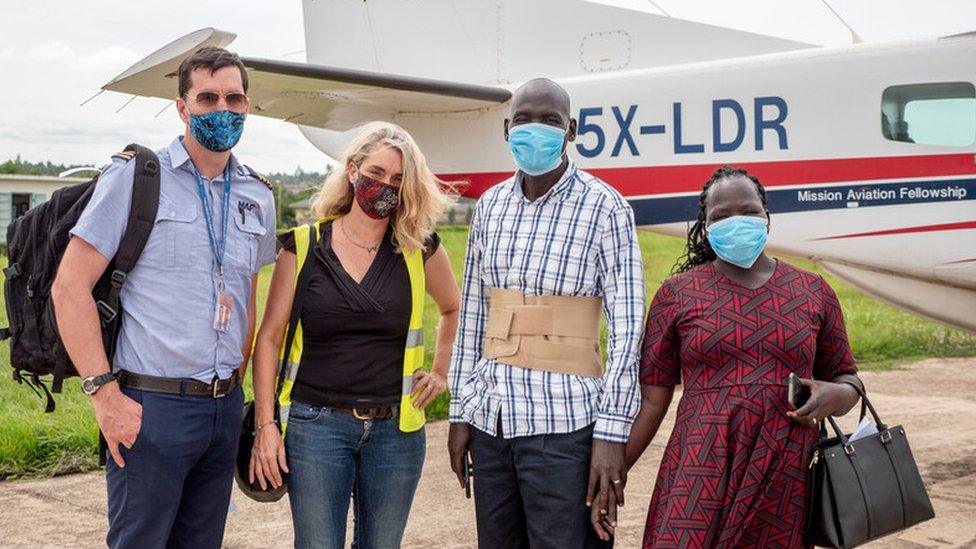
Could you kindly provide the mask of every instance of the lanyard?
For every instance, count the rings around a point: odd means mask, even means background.
[[[203,177],[195,170],[198,186],[199,195],[203,204],[203,212],[207,225],[211,249],[218,267],[219,274],[218,291],[223,294],[224,288],[224,281],[223,264],[226,246],[227,230],[229,212],[231,176],[229,161],[224,171],[224,180],[222,218],[223,227],[219,244],[217,240],[214,221],[206,187]]]

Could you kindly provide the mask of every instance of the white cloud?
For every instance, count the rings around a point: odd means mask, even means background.
[[[46,64],[55,63],[57,64],[72,63],[77,57],[73,48],[61,41],[54,41],[34,45],[23,58],[23,62],[35,64]]]

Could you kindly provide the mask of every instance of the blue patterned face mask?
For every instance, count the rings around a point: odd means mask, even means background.
[[[246,113],[239,113],[226,110],[219,110],[197,115],[188,112],[190,119],[189,127],[195,140],[207,149],[216,152],[224,152],[229,150],[237,144],[242,134]]]
[[[766,218],[760,217],[739,215],[726,218],[712,224],[706,228],[708,241],[718,257],[730,263],[746,269],[750,268],[758,258],[765,246],[768,234]]]
[[[517,166],[522,172],[534,176],[544,174],[557,168],[562,160],[562,150],[566,135],[566,130],[545,124],[537,123],[529,123],[512,127],[509,131],[508,139],[511,152]]]

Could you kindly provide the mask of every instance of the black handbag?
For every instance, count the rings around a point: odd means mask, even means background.
[[[821,422],[821,440],[814,446],[810,470],[810,504],[805,533],[806,542],[825,547],[849,548],[904,529],[934,517],[934,511],[915,462],[903,427],[885,425],[861,388],[851,384],[862,398],[862,415],[865,404],[877,425],[878,432],[851,442],[831,416],[827,418],[837,436],[828,437],[825,424]]]
[[[260,502],[275,502],[281,499],[287,491],[287,473],[281,470],[283,484],[275,489],[268,482],[265,489],[261,489],[259,482],[248,482],[248,470],[251,458],[251,452],[256,436],[254,421],[254,410],[253,401],[249,401],[244,404],[243,420],[236,460],[234,475],[235,482],[242,493],[251,499]]]
[[[244,404],[242,425],[234,474],[235,483],[244,495],[258,502],[274,502],[280,500],[287,491],[287,473],[281,470],[282,485],[274,489],[267,483],[265,489],[261,489],[259,482],[249,482],[248,475],[252,448],[257,435],[254,419],[254,401],[249,401]],[[310,274],[312,261],[306,260],[297,276],[295,292],[284,342],[283,358],[279,364],[275,394],[275,422],[280,429],[278,399],[284,380],[283,370],[295,337],[305,292]],[[318,231],[317,224],[311,224],[310,229],[308,252],[310,258],[316,246]]]

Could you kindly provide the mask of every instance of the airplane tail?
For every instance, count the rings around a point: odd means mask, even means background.
[[[483,84],[515,84],[537,76],[557,78],[728,58],[815,47],[804,43],[668,17],[656,13],[651,3],[638,0],[531,0],[303,0],[307,61],[312,64]]]

